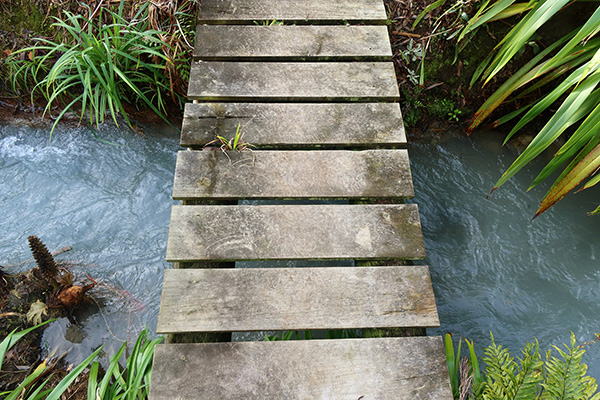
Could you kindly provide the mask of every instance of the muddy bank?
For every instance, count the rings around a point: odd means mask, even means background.
[[[0,97],[0,123],[11,125],[23,125],[36,128],[51,130],[55,120],[53,116],[58,114],[61,110],[57,107],[54,108],[52,114],[44,113],[45,107],[45,102],[41,99],[32,104],[23,98],[15,97]],[[150,109],[139,109],[131,105],[125,104],[129,116],[132,122],[131,131],[134,133],[143,135],[148,126],[162,126],[167,123]],[[169,104],[167,107],[166,117],[173,128],[178,129],[181,125],[183,117],[183,111],[177,104]],[[85,125],[85,121],[81,121],[80,117],[72,113],[66,113],[61,119],[59,123],[69,127],[74,127]],[[121,119],[120,124],[127,126],[126,120]]]

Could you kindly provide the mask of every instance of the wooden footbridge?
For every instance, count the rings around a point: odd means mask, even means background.
[[[395,337],[400,331],[416,333],[439,323],[428,267],[410,265],[412,259],[424,258],[425,253],[417,205],[402,203],[414,193],[399,103],[399,97],[382,0],[201,0],[201,13],[189,86],[189,98],[195,102],[186,106],[180,144],[188,149],[178,154],[173,196],[183,202],[172,209],[167,258],[175,267],[165,272],[157,332],[169,335],[169,343],[156,347],[150,395],[151,400],[196,399],[341,399],[347,400],[452,399],[441,337]],[[363,338],[298,340],[270,342],[230,342],[231,332],[324,330],[361,329]],[[235,262],[256,260],[354,260],[354,266],[281,268],[235,268]],[[254,151],[209,151],[204,147],[218,135],[230,139],[240,126],[246,141],[256,146]],[[238,204],[240,200],[281,200],[256,204]]]

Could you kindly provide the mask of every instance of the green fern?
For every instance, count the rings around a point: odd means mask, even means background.
[[[535,343],[527,343],[524,350],[522,350],[523,358],[519,359],[520,363],[520,369],[513,386],[514,400],[528,400],[536,398],[539,386],[543,380],[543,362],[541,359],[539,352],[539,344],[536,339]]]
[[[598,386],[594,378],[586,375],[587,371],[587,366],[581,362],[585,350],[576,345],[575,335],[571,333],[570,347],[565,344],[566,351],[554,345],[553,347],[560,355],[562,359],[552,356],[551,351],[547,351],[545,367],[545,381],[542,385],[543,389],[539,398],[543,400],[549,399],[580,400],[586,399],[596,400],[600,399],[600,393],[596,393]]]
[[[496,345],[493,335],[491,333],[491,345],[486,348],[484,352],[485,356],[481,359],[486,363],[486,379],[483,384],[483,399],[491,399],[509,399],[510,389],[514,383],[517,365],[513,358],[510,355],[509,351],[500,345]]]
[[[571,334],[570,346],[565,344],[563,349],[553,346],[561,357],[552,356],[551,350],[547,352],[545,361],[541,358],[538,341],[527,343],[522,351],[522,358],[514,359],[508,350],[495,343],[493,335],[491,335],[491,345],[486,348],[482,360],[486,363],[485,378],[480,384],[474,384],[473,399],[501,400],[600,400],[600,393],[597,393],[598,386],[594,378],[587,376],[587,366],[581,362],[585,349],[576,346],[575,334]]]

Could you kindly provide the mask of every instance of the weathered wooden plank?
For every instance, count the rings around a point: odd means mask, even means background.
[[[386,22],[386,13],[382,0],[339,0],[333,1],[311,0],[201,0],[201,12],[199,16],[199,23],[243,23],[252,24],[256,21],[269,21],[276,20],[288,23],[337,22],[365,22],[381,24]]]
[[[231,151],[225,153],[218,149],[211,151],[180,151],[177,158],[173,191],[173,198],[179,200],[188,200],[201,198],[224,199],[234,199],[253,198],[259,199],[280,198],[406,198],[414,196],[408,153],[404,150],[320,151]]]
[[[229,138],[235,134],[238,124],[242,129],[247,141],[257,146],[283,147],[288,146],[354,146],[358,147],[371,146],[395,146],[407,144],[399,103],[330,103],[316,104],[286,103],[201,103],[199,104],[186,104],[181,135],[181,145],[185,147],[201,147],[215,139],[217,135]]]
[[[366,259],[425,258],[425,252],[417,206],[413,204],[395,204],[391,205],[272,205],[248,206],[173,206],[167,250],[168,262],[209,260],[220,261],[294,259]]]
[[[211,344],[157,345],[155,352],[150,393],[150,400],[195,399],[262,400],[299,399],[397,400],[402,399],[420,400],[453,400],[441,337],[411,337],[405,338],[289,341],[269,342],[246,342]]]
[[[157,331],[161,333],[254,331],[369,328],[406,327],[438,327],[439,323],[435,301],[427,266],[405,266],[401,267],[270,268],[171,270],[165,271]]]
[[[274,59],[291,61],[296,60],[307,61],[311,60],[342,59],[365,59],[388,60],[392,58],[392,52],[386,26],[315,26],[311,25],[295,26],[220,25],[198,25],[197,30],[194,58],[204,60],[270,60]]]
[[[188,92],[188,97],[193,100],[218,101],[388,101],[399,100],[399,93],[393,62],[319,62],[313,63],[291,62],[221,62],[215,61],[203,62],[192,62]]]

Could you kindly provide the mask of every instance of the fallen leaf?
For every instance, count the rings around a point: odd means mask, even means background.
[[[39,300],[35,301],[37,302],[31,304],[30,308],[27,314],[27,321],[32,323],[35,325],[42,323],[42,315],[47,315],[47,305]]]

